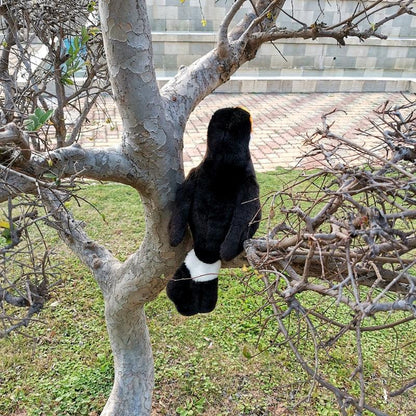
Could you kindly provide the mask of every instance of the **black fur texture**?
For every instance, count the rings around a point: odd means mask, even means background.
[[[243,251],[243,241],[252,237],[258,227],[260,216],[259,190],[249,150],[251,127],[250,114],[244,109],[238,107],[218,109],[211,118],[208,128],[207,150],[204,158],[200,165],[191,170],[183,184],[178,188],[169,227],[170,244],[175,247],[183,240],[188,223],[192,234],[195,253],[200,261],[211,264],[219,260],[228,261],[235,257]],[[182,264],[168,284],[167,293],[181,314],[189,315],[211,312],[216,305],[218,279],[206,282],[196,282],[192,280],[185,264]]]

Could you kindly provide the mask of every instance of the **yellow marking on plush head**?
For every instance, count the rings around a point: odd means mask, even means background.
[[[253,120],[250,112],[247,107],[246,107],[242,105],[236,107],[242,109],[245,111],[250,115],[251,130],[252,132],[253,126]]]
[[[243,106],[244,105],[240,105],[236,107],[244,110],[250,114],[250,112],[247,107]]]

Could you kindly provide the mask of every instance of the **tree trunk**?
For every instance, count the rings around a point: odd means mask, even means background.
[[[155,298],[165,286],[166,280],[184,258],[186,243],[174,249],[169,245],[167,234],[169,216],[169,200],[174,196],[173,185],[166,188],[165,198],[153,198],[153,204],[146,198],[142,197],[145,209],[146,225],[146,234],[139,251],[132,255],[123,264],[114,263],[108,276],[99,270],[96,277],[103,291],[105,303],[105,315],[107,327],[114,359],[115,376],[112,392],[102,413],[103,416],[145,416],[151,414],[152,395],[154,384],[154,370],[151,346],[144,310],[144,305]]]
[[[115,376],[112,392],[102,413],[103,416],[129,416],[139,416],[150,415],[151,411],[154,378],[153,359],[149,335],[143,306],[131,309],[127,314],[123,307],[115,314],[110,305],[106,301],[106,321],[114,358]]]

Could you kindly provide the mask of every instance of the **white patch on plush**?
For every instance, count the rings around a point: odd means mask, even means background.
[[[214,263],[205,263],[199,260],[195,253],[193,248],[187,255],[184,262],[190,273],[192,279],[196,282],[206,282],[214,279],[218,277],[218,274],[221,267],[221,260],[219,260]]]

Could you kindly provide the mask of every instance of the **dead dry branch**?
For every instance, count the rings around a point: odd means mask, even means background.
[[[353,406],[358,415],[365,409],[379,416],[385,414],[368,404],[366,394],[371,376],[365,369],[362,336],[365,332],[385,330],[408,323],[416,317],[415,264],[416,233],[415,228],[416,206],[415,144],[416,136],[416,99],[408,96],[406,104],[399,107],[386,103],[376,111],[378,118],[367,131],[358,131],[356,139],[348,139],[331,131],[337,111],[322,116],[322,127],[305,140],[311,149],[307,155],[321,161],[321,168],[303,172],[295,181],[269,197],[267,202],[270,206],[269,231],[267,237],[246,241],[246,251],[250,264],[261,272],[267,299],[280,330],[302,367],[311,378],[334,393],[345,416],[349,406]],[[330,354],[331,348],[349,332],[353,333],[356,352],[356,368],[351,378],[357,380],[359,394],[353,395],[346,386],[337,386],[320,371],[320,358],[323,352]],[[409,375],[400,381],[391,379],[391,384],[385,387],[385,401],[414,388],[414,366]],[[293,340],[299,337],[314,346],[309,354]],[[407,342],[415,343],[414,332],[409,332]],[[292,320],[297,320],[299,325],[295,331]],[[363,145],[366,141],[371,147]]]
[[[91,109],[100,100],[100,96],[109,89],[109,84],[102,37],[94,4],[86,0],[78,2],[68,1],[6,0],[0,4],[0,29],[3,35],[0,54],[0,199],[6,202],[0,206],[0,338],[14,331],[21,331],[43,307],[53,287],[59,283],[58,268],[51,265],[51,251],[44,237],[45,228],[48,218],[41,196],[41,189],[69,188],[68,183],[72,185],[85,168],[80,161],[88,158],[76,144],[80,137],[81,130],[89,120]],[[72,157],[72,172],[66,175],[71,178],[64,184],[61,178],[66,167],[55,165],[64,157]],[[36,168],[38,160],[43,167],[40,172]]]

